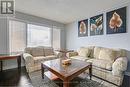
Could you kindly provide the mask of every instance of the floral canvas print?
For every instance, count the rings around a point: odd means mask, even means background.
[[[90,18],[90,36],[98,35],[102,35],[103,33],[103,14],[99,15],[98,15]]]
[[[80,21],[78,23],[78,37],[81,37],[88,36],[88,19]]]
[[[107,34],[111,34],[122,33],[126,33],[126,7],[124,7],[119,9],[118,9],[107,13],[107,25],[106,23],[107,28],[106,31],[107,29]]]

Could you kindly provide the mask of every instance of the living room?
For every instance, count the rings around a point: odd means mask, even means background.
[[[0,87],[63,87],[124,87],[130,87],[130,38],[129,26],[130,20],[130,0],[110,0],[106,1],[102,0],[98,0],[94,1],[90,0],[79,0],[40,0],[38,1],[34,0],[1,0],[0,3],[1,7],[0,14]]]

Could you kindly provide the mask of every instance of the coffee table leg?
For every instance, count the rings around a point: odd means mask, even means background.
[[[44,79],[44,68],[42,63],[41,65],[41,69],[42,79]]]
[[[63,83],[63,87],[69,87],[69,81],[68,80],[64,80]]]
[[[89,71],[90,81],[92,77],[92,65],[90,65]]]

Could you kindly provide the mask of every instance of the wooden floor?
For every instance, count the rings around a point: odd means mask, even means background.
[[[21,69],[21,70],[16,69],[18,68],[14,69],[6,70],[1,73],[0,71],[0,87],[6,86],[11,87],[33,87],[29,78],[28,73],[27,75],[26,71],[24,67],[22,68]]]
[[[0,87],[3,87],[5,86],[8,87],[6,86],[11,87],[15,87],[13,86],[18,87],[32,87],[32,85],[28,75],[26,72],[25,68],[23,68],[25,67],[21,68],[21,70],[16,69],[18,68],[14,69],[6,70],[2,72],[0,72]],[[121,87],[130,87],[130,77],[126,76],[124,77],[123,86]]]

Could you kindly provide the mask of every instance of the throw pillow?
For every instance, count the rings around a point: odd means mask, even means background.
[[[81,47],[78,51],[79,56],[86,57],[88,57],[90,55],[90,51],[91,51],[89,48]]]
[[[101,51],[102,47],[95,47],[94,50],[94,58],[98,59],[99,57],[100,49]]]

